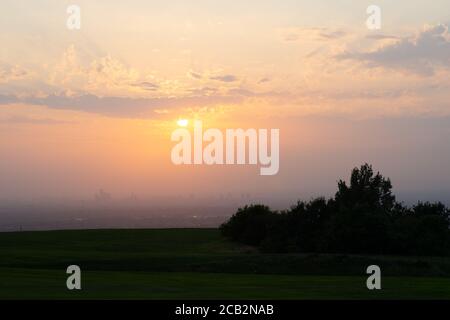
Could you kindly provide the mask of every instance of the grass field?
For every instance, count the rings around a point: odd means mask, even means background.
[[[293,254],[261,254],[250,248],[235,245],[223,239],[217,229],[156,229],[152,230],[94,230],[0,233],[0,299],[89,299],[93,298],[112,299],[286,299],[450,299],[450,258],[380,257],[337,255]],[[365,268],[371,264],[379,264],[382,271],[382,291],[369,291],[366,287]],[[72,264],[80,265],[82,272],[82,291],[70,291],[66,289],[66,267]]]

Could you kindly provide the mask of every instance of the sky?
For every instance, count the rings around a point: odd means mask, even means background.
[[[203,1],[40,1],[4,0],[0,15],[0,202],[21,202],[92,199],[101,188],[116,198],[184,197],[211,198],[253,196],[263,199],[293,202],[315,196],[331,196],[336,189],[336,181],[348,178],[351,169],[366,162],[392,180],[395,192],[401,200],[441,200],[450,203],[450,2],[446,0],[376,1],[295,1],[291,0]],[[195,119],[202,121],[205,128],[280,129],[280,167],[277,175],[261,176],[255,165],[177,165],[171,163],[172,135],[179,119],[186,119],[190,130]],[[381,10],[381,29],[371,31],[366,25],[368,5],[377,4]],[[71,30],[66,26],[70,4],[80,7],[80,29]]]

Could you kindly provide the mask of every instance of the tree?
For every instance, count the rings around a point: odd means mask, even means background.
[[[346,182],[341,180],[338,183],[338,190],[335,196],[335,200],[337,204],[347,207],[352,207],[358,205],[366,205],[372,208],[381,208],[388,211],[392,210],[395,204],[395,196],[391,193],[392,185],[389,178],[384,178],[378,171],[375,176],[373,171],[372,166],[366,163],[359,168],[353,168],[350,179],[350,186],[347,186]]]
[[[327,246],[323,237],[325,227],[331,215],[330,207],[326,199],[322,197],[306,202],[300,201],[287,212],[287,219],[289,223],[289,227],[291,231],[292,237],[296,247],[296,251],[305,252],[316,252],[323,251]]]
[[[419,203],[411,208],[397,202],[392,192],[392,185],[389,178],[384,178],[378,171],[375,175],[371,165],[365,164],[358,168],[354,168],[351,173],[349,185],[341,179],[338,183],[338,190],[333,199],[317,198],[308,202],[300,201],[285,212],[275,212],[263,205],[252,205],[241,208],[225,223],[221,227],[222,234],[234,241],[259,247],[264,251],[273,252],[327,252],[370,254],[442,255],[450,255],[450,210],[441,203]]]
[[[229,221],[221,225],[222,234],[235,241],[250,245],[254,245],[259,246],[266,236],[271,219],[273,219],[274,215],[270,208],[264,205],[255,204],[255,205],[246,206],[243,208],[239,208],[237,212],[229,219]]]

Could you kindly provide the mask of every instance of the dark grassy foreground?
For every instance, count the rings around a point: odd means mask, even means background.
[[[168,229],[164,230],[97,230],[0,233],[0,298],[35,298],[44,299],[67,298],[132,298],[155,299],[210,299],[219,298],[242,299],[337,299],[348,298],[352,299],[407,298],[450,299],[450,258],[376,257],[337,255],[277,254],[261,254],[252,249],[234,245],[224,240],[216,229]],[[82,270],[82,290],[77,292],[65,289],[66,267],[71,264],[78,264]],[[371,264],[378,264],[382,270],[382,290],[375,292],[366,289],[365,268]]]

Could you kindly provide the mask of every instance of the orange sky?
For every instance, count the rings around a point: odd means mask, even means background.
[[[198,3],[143,1],[96,3],[79,1],[82,22],[80,30],[67,30],[66,25],[68,3],[51,1],[30,4],[23,1],[6,1],[0,14],[0,38],[3,44],[0,57],[0,200],[7,201],[45,199],[89,199],[101,187],[119,198],[135,193],[142,197],[183,195],[252,194],[276,198],[308,197],[333,192],[337,179],[345,178],[352,167],[368,162],[392,178],[401,195],[411,193],[435,196],[450,190],[449,107],[450,35],[446,22],[450,21],[447,1],[430,2],[414,0],[409,8],[381,0],[383,22],[381,30],[371,31],[365,25],[367,2],[343,1],[341,6],[331,1],[287,1],[282,4],[269,0],[234,5],[224,1]],[[171,134],[180,119],[201,120],[206,128],[280,128],[280,171],[276,176],[260,177],[258,166],[175,166],[170,162]]]

